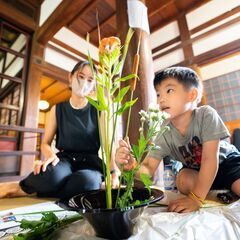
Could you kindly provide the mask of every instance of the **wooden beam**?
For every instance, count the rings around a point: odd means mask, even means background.
[[[79,56],[85,60],[89,59],[88,58],[88,56],[81,52],[62,42],[60,40],[53,38],[51,41],[56,44],[73,53]],[[98,62],[97,61],[93,59],[94,64],[98,64]]]
[[[215,28],[203,33],[204,34],[200,34],[202,35],[197,36],[191,40],[189,41],[193,42],[201,39],[213,34],[222,30],[229,27],[230,26],[236,24],[240,22],[240,16],[238,17],[237,17],[227,22],[220,25]]]
[[[66,84],[68,84],[68,76],[69,72],[65,70],[51,64],[46,62],[45,61],[42,65],[43,76],[44,75],[54,79],[62,82]]]
[[[0,103],[0,108],[2,108],[12,110],[19,111],[19,107],[14,105],[7,104],[3,103]]]
[[[234,41],[229,43],[212,50],[209,51],[194,57],[193,60],[193,62],[197,64],[202,66],[206,65],[215,61],[219,61],[219,60],[227,57],[228,56],[238,53],[240,53],[240,40],[236,40]]]
[[[61,54],[62,55],[63,55],[75,61],[79,61],[81,59],[79,58],[78,58],[62,50],[55,46],[51,45],[51,43],[48,43],[47,46],[47,48],[49,48]]]
[[[41,70],[43,60],[44,52],[44,46],[38,44],[34,36],[32,43],[31,56],[30,60],[29,67],[28,79],[26,83],[26,97],[24,101],[24,111],[23,116],[22,125],[31,128],[36,128],[38,125],[38,116],[39,112],[38,105],[40,97],[40,84],[42,73],[42,68]],[[25,133],[21,135],[20,148],[24,151],[36,151],[37,138],[28,138],[32,136],[32,133]],[[20,170],[20,175],[25,176],[29,174],[32,170],[33,162],[36,156],[32,155],[23,155],[21,159]]]
[[[199,66],[203,66],[223,59],[240,53],[240,40],[236,40],[234,41],[229,43],[214,49],[206,52],[194,57],[192,61],[192,63],[197,65]],[[183,61],[173,65],[174,66],[188,66],[186,61]],[[158,72],[157,70],[156,74]]]
[[[169,41],[164,43],[159,46],[154,48],[153,50],[152,48],[152,52],[153,54],[165,48],[178,42],[180,42],[180,36],[177,37]]]
[[[63,26],[67,26],[81,11],[86,6],[88,2],[84,0],[73,0],[75,1],[69,0],[63,0],[43,25],[37,30],[36,34],[36,38],[38,42],[44,45],[46,45],[47,42],[51,40],[51,39]]]
[[[181,47],[183,47],[183,48],[187,45],[194,42],[199,40],[205,38],[210,35],[220,31],[228,27],[237,23],[239,23],[240,19],[240,17],[237,17],[215,28],[203,33],[204,34],[199,35],[194,38],[186,40],[183,42],[161,53],[153,57],[154,61],[155,60],[177,49]]]
[[[41,90],[41,93],[43,93],[49,88],[58,82],[59,81],[55,80],[53,81]]]
[[[184,14],[185,15],[180,15],[177,20],[180,33],[180,38],[183,45],[183,47],[184,57],[187,62],[189,62],[189,65],[192,65],[191,60],[193,57],[194,56],[193,51],[192,44],[189,40],[191,39],[190,34],[187,23],[186,15]]]
[[[50,101],[50,99],[52,99],[59,95],[60,95],[64,92],[69,90],[69,87],[67,87],[65,88],[56,94],[45,100]]]
[[[0,0],[0,15],[11,22],[18,24],[23,28],[28,31],[35,31],[35,30],[37,27],[35,21],[18,10],[14,8],[9,4],[6,3],[6,1]]]
[[[200,0],[202,1],[198,1],[197,4],[194,0],[193,4],[190,5],[185,11],[181,11],[181,13],[179,13],[176,17],[176,15],[163,21],[158,24],[158,26],[151,28],[151,34],[163,27],[177,19],[180,15],[185,14],[186,14],[203,5],[212,0]]]
[[[172,52],[173,51],[178,49],[184,45],[181,43],[180,43],[175,46],[160,53],[154,56],[153,55],[153,60],[155,60],[163,56],[167,55],[167,54]]]
[[[223,15],[218,16],[213,19],[210,20],[191,30],[190,33],[192,35],[209,27],[219,22],[240,12],[240,6],[236,7],[230,11],[227,12],[222,14]]]
[[[67,25],[69,28],[69,25],[76,20],[79,16],[84,14],[92,8],[97,4],[98,0],[92,0],[92,2],[91,0],[89,4],[88,4],[79,12],[74,17],[71,21],[71,23],[69,21],[69,24]]]
[[[149,19],[156,14],[158,14],[158,13],[169,5],[174,3],[176,1],[174,0],[162,0],[160,1],[158,0],[159,7],[156,9],[155,9],[148,14],[148,17]]]

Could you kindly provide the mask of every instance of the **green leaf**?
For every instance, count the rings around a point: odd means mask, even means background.
[[[25,240],[27,239],[23,236],[21,236],[20,234],[16,236],[13,236],[13,239],[16,240]]]
[[[42,213],[43,216],[42,216],[41,220],[37,221],[32,221],[24,219],[21,220],[21,223],[20,227],[26,230],[29,229],[29,231],[13,236],[14,240],[37,240],[41,239],[48,240],[54,239],[53,238],[57,230],[69,224],[78,220],[82,219],[82,216],[78,214],[68,217],[66,217],[60,220],[53,212],[48,212],[46,213]]]
[[[109,54],[110,62],[111,66],[110,66],[111,68],[113,64],[114,65],[118,60],[120,55],[120,47],[117,47],[113,52]]]
[[[139,157],[139,147],[137,145],[133,144],[132,145],[132,152],[136,160],[138,161]]]
[[[125,41],[124,46],[123,52],[121,60],[121,64],[120,75],[121,77],[122,71],[122,70],[124,66],[125,61],[128,50],[129,44],[134,33],[135,32],[131,29],[133,28],[129,28]]]
[[[105,54],[103,54],[99,56],[100,64],[103,66],[109,66],[110,63],[109,62],[108,56]]]
[[[130,79],[132,79],[136,77],[136,78],[140,78],[135,74],[130,74],[122,78],[118,78],[114,81],[124,82]]]
[[[110,90],[110,95],[112,96],[119,87],[120,87],[120,83],[119,82],[115,82],[114,81],[113,86]]]
[[[98,85],[97,88],[97,96],[99,104],[101,110],[103,110],[107,109],[107,105],[105,96],[104,87],[103,87],[100,85]]]
[[[112,75],[114,76],[118,74],[119,74],[121,68],[122,62],[121,60],[120,63],[119,61],[113,71]]]
[[[96,74],[96,80],[98,85],[104,85],[105,83],[104,78],[105,80],[105,75],[102,75]]]
[[[58,221],[58,217],[52,212],[46,212],[48,213],[43,213],[43,217],[42,220],[44,221],[57,222]]]
[[[119,91],[119,92],[117,96],[114,100],[114,102],[121,102],[128,91],[129,91],[130,87],[131,86],[127,86],[123,88]]]
[[[116,113],[119,115],[122,115],[122,113],[132,106],[134,105],[138,98],[135,99],[131,101],[129,101],[125,103],[124,104]]]
[[[88,59],[92,72],[93,76],[95,76],[96,75],[94,70],[92,58],[91,58],[89,50],[88,51]]]
[[[91,98],[86,96],[86,97],[90,104],[94,106],[98,111],[101,111],[105,109],[102,109],[100,105],[94,100]]]
[[[142,154],[143,154],[147,144],[147,142],[143,134],[141,134],[139,140],[138,139],[139,149],[139,155],[142,156]]]
[[[150,186],[153,184],[149,175],[142,173],[140,173],[140,178],[143,183],[148,190],[150,195],[151,191]]]

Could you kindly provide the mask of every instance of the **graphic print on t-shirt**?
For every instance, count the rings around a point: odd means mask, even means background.
[[[202,155],[202,145],[199,138],[196,136],[194,136],[191,141],[187,144],[183,146],[178,147],[180,154],[181,154],[185,161],[185,165],[190,168],[200,168],[201,161]]]

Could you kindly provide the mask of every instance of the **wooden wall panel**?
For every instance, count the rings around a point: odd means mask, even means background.
[[[225,124],[229,131],[232,136],[232,134],[234,129],[239,128],[240,128],[240,118],[239,120],[229,121],[230,122],[225,122]]]

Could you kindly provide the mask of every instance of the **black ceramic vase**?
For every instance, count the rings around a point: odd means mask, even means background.
[[[150,195],[147,189],[143,188],[144,189],[134,189],[133,194],[133,202],[136,200],[145,201],[141,205],[127,207],[123,209],[116,209],[118,208],[108,209],[106,207],[106,197],[105,190],[96,190],[81,194],[75,196],[68,201],[63,202],[59,201],[59,205],[65,209],[70,210],[76,211],[83,215],[93,227],[98,237],[117,240],[118,239],[126,239],[133,234],[133,228],[136,222],[138,217],[143,211],[145,207],[149,205],[162,199],[164,195],[162,191],[156,189],[152,189]],[[115,204],[117,193],[117,189],[112,190],[113,207]],[[123,189],[120,193],[120,196],[123,192]]]

